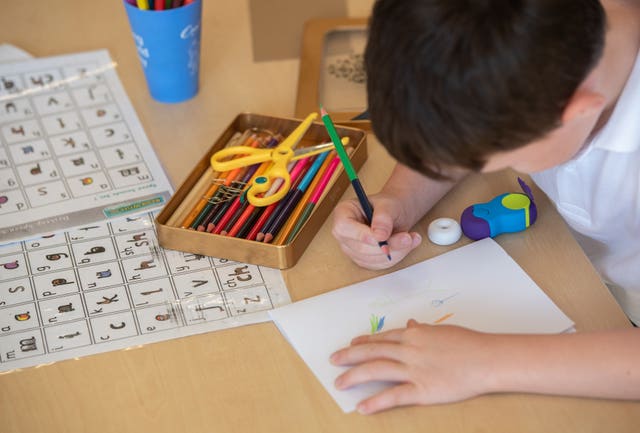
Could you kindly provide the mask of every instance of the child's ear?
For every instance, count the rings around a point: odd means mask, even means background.
[[[585,88],[583,87],[578,88],[569,101],[563,112],[561,119],[563,124],[567,124],[571,122],[585,117],[589,117],[595,114],[598,115],[603,111],[606,103],[605,97],[601,94]]]

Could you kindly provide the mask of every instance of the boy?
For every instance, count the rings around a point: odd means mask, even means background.
[[[377,270],[395,264],[421,242],[419,234],[407,231],[468,171],[493,171],[508,167],[529,174],[552,199],[631,320],[640,325],[640,108],[640,4],[622,0],[411,0],[378,0],[374,6],[365,57],[370,115],[374,132],[398,163],[381,192],[371,197],[375,210],[371,227],[365,225],[357,201],[342,202],[335,210],[333,232],[345,253],[361,266]],[[354,339],[351,346],[332,354],[331,363],[352,366],[335,381],[339,389],[370,381],[392,381],[398,384],[360,403],[359,412],[370,413],[400,405],[452,402],[491,392],[523,392],[640,400],[640,329],[560,335],[502,335],[484,334],[453,326],[426,326],[410,320],[406,328]],[[379,250],[378,241],[389,240],[392,261]]]

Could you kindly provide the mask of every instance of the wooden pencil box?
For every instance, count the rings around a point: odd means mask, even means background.
[[[279,245],[226,236],[182,228],[181,223],[187,214],[203,196],[211,181],[205,181],[207,173],[212,171],[210,164],[211,156],[226,145],[234,134],[253,128],[265,129],[279,133],[286,137],[290,133],[301,123],[301,119],[275,117],[250,113],[243,113],[238,115],[202,158],[156,218],[156,224],[160,245],[165,248],[281,269],[293,266],[301,256],[350,183],[345,171],[340,164],[312,213],[291,241],[287,244]],[[366,131],[355,128],[336,125],[336,130],[341,137],[349,137],[350,158],[355,169],[359,169],[367,159]],[[307,146],[329,141],[329,137],[322,122],[314,122],[303,137],[298,147]]]

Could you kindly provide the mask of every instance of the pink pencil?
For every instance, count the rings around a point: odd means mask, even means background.
[[[335,156],[331,161],[312,193],[307,203],[298,220],[285,241],[285,243],[289,243],[295,236],[302,226],[310,216],[315,206],[320,199],[338,165],[341,162],[339,156]]]

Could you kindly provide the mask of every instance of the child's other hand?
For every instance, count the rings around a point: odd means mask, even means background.
[[[373,220],[371,226],[367,225],[362,209],[358,201],[354,199],[341,202],[335,207],[332,233],[339,243],[342,250],[359,266],[370,269],[382,269],[390,267],[404,258],[408,253],[419,245],[422,237],[417,233],[407,231],[411,224],[403,214],[401,203],[393,197],[382,194],[378,194],[369,197],[374,208]],[[387,241],[391,258],[390,261],[377,242]]]
[[[335,384],[338,389],[346,389],[358,384],[374,381],[389,381],[399,383],[359,403],[356,409],[361,413],[368,414],[398,406],[418,404],[433,404],[460,401],[486,392],[490,389],[485,382],[488,375],[483,365],[489,365],[489,351],[486,343],[490,336],[459,327],[442,325],[436,326],[418,324],[415,320],[410,320],[405,328],[355,338],[349,347],[337,351],[331,357],[331,362],[336,365],[352,367],[337,378]]]

